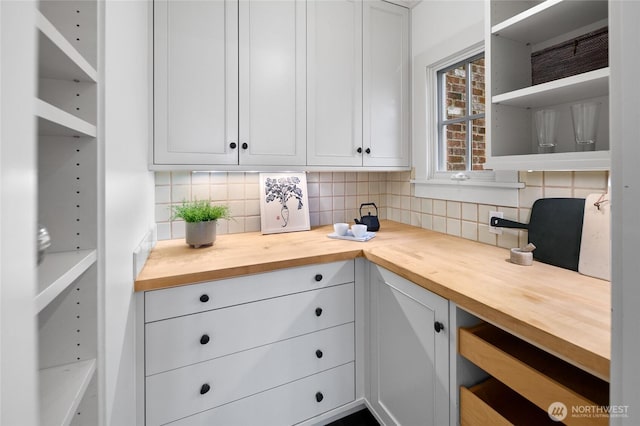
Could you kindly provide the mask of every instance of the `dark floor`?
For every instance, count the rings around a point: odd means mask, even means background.
[[[372,414],[366,408],[361,410],[343,418],[337,420],[325,426],[379,426],[379,424]]]

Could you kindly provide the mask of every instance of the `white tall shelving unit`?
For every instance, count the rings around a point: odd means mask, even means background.
[[[36,26],[38,31],[37,68],[38,81],[35,108],[37,119],[38,185],[38,222],[48,228],[53,244],[37,270],[38,285],[35,303],[38,316],[40,425],[98,424],[97,372],[98,342],[98,270],[97,266],[98,212],[98,125],[99,79],[98,64],[99,4],[97,0],[81,0],[71,1],[41,0],[36,11]]]
[[[491,96],[487,113],[487,139],[490,143],[487,167],[496,170],[606,170],[610,168],[609,129],[609,68],[603,68],[532,86],[531,65],[531,53],[577,37],[608,25],[608,5],[606,0],[553,0],[537,1],[487,0],[486,5],[486,54],[489,59],[487,66],[487,90]],[[576,152],[573,140],[572,119],[568,105],[584,101],[596,101],[601,103],[599,127],[595,150],[590,152]],[[534,114],[536,110],[551,108],[558,110],[560,120],[556,152],[539,154],[535,135]]]

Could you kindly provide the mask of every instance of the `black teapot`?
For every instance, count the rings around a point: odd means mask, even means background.
[[[360,214],[361,216],[360,220],[356,218],[355,221],[356,224],[363,224],[367,226],[367,231],[375,232],[379,230],[380,226],[380,223],[378,219],[378,211],[377,206],[373,203],[363,203],[360,207]],[[368,212],[367,216],[362,216],[362,208],[365,206],[371,206],[375,207],[376,215],[371,215],[371,212]]]

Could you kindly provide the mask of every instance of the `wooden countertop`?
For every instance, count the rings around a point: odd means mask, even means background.
[[[333,231],[332,226],[316,227],[312,231],[265,235],[250,233],[217,236],[215,246],[197,249],[188,248],[183,239],[158,242],[135,283],[135,291],[142,291],[269,271],[276,269],[351,259],[361,256],[455,303],[461,308],[506,330],[605,380],[609,379],[611,325],[610,283],[571,271],[536,262],[531,266],[521,266],[510,263],[508,250],[390,221],[383,221],[375,238],[365,243],[331,239],[326,236]]]

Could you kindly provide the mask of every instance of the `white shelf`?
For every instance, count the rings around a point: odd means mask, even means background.
[[[38,267],[38,293],[36,297],[36,304],[38,313],[42,310],[92,265],[97,261],[96,250],[80,250],[76,251],[46,253],[44,260]]]
[[[571,102],[584,99],[608,95],[609,89],[609,67],[533,86],[502,94],[493,96],[492,103],[512,106],[524,108],[534,108]]]
[[[39,370],[40,422],[40,426],[58,426],[70,424],[93,376],[96,369],[96,360],[92,359],[75,363]]]
[[[517,155],[493,157],[488,158],[485,167],[489,169],[500,170],[517,170],[550,171],[585,170],[609,170],[611,164],[609,151],[594,151],[590,152],[571,152],[544,154],[537,154]]]
[[[497,35],[526,44],[535,44],[569,32],[587,25],[608,18],[608,5],[607,1],[588,0],[584,1],[570,0],[547,0],[492,27],[492,34]]]
[[[40,78],[47,78],[73,81],[73,80],[93,82],[97,81],[97,71],[89,63],[67,40],[39,11],[36,11],[36,25],[39,31],[39,59],[38,57],[39,70],[38,74]]]
[[[36,114],[38,118],[38,134],[49,136],[83,136],[96,137],[97,133],[96,126],[89,123],[50,104],[39,99],[36,99]]]

